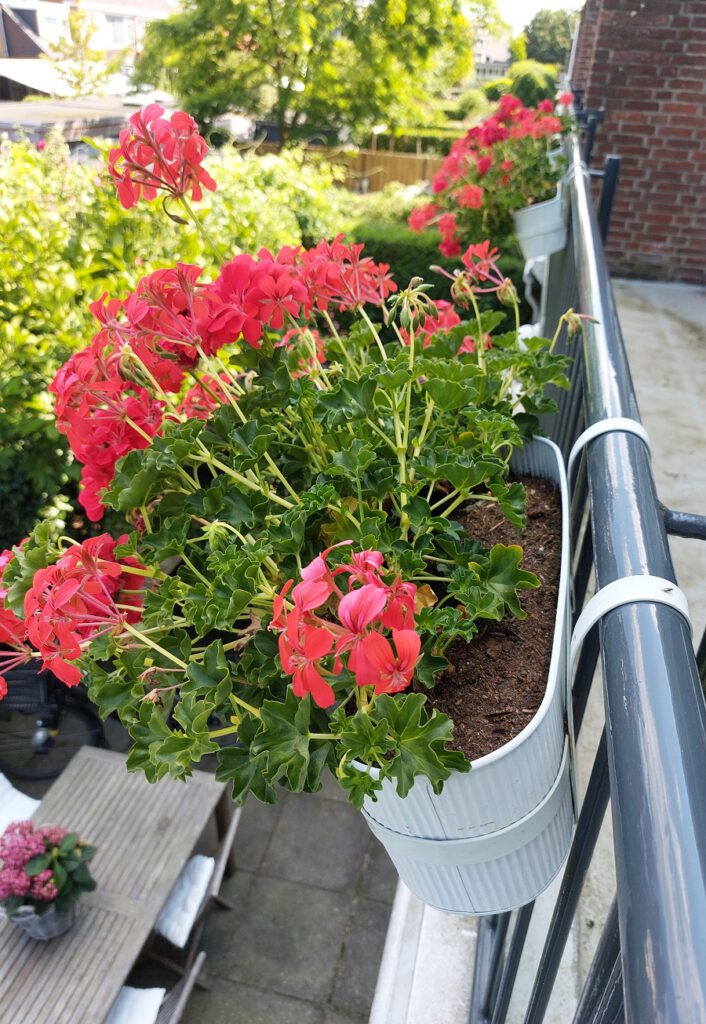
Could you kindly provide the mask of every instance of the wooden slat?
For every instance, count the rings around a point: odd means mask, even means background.
[[[99,886],[79,901],[76,925],[64,935],[48,942],[35,942],[8,921],[0,920],[0,1019],[3,1024],[100,1024],[104,1021],[177,878],[224,790],[209,774],[198,772],[184,784],[167,778],[151,786],[142,775],[128,774],[123,755],[93,748],[82,748],[49,790],[32,818],[39,824],[63,824],[98,848],[91,869]]]

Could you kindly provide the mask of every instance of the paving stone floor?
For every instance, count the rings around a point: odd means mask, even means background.
[[[214,907],[209,915],[201,944],[207,955],[205,969],[210,991],[194,991],[183,1020],[184,1024],[364,1024],[368,1020],[396,882],[396,874],[383,848],[372,836],[360,815],[330,782],[316,795],[285,794],[275,808],[252,801],[245,806],[236,838],[236,874],[224,882],[222,894],[236,906],[231,912]],[[139,967],[132,978],[136,984],[170,984],[155,967]],[[202,844],[205,851],[216,836],[206,835]]]

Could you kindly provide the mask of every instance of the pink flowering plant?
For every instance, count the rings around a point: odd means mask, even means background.
[[[77,834],[59,826],[35,827],[30,820],[11,823],[0,838],[0,906],[8,917],[12,917],[21,907],[31,907],[40,916],[54,906],[59,913],[66,913],[83,892],[92,891],[96,886],[88,865],[95,852],[95,847],[88,845]]]
[[[438,791],[453,770],[469,770],[468,760],[453,748],[453,722],[429,706],[428,694],[448,666],[446,651],[452,640],[472,641],[481,620],[523,615],[520,593],[539,582],[522,568],[519,545],[483,546],[454,517],[474,502],[494,504],[518,529],[524,521],[524,488],[510,479],[510,458],[554,407],[546,386],[566,386],[566,359],[553,353],[555,339],[520,338],[515,287],[498,271],[496,250],[485,240],[467,248],[452,279],[453,304],[434,303],[423,281],[394,282],[386,268],[340,237],[312,247],[220,255],[220,274],[208,282],[199,267],[177,263],[145,277],[131,295],[95,301],[96,336],[61,369],[53,384],[58,424],[83,468],[82,504],[94,522],[109,508],[125,516],[127,532],[116,540],[105,533],[79,544],[45,523],[3,559],[0,668],[36,659],[70,686],[85,678],[103,715],[116,711],[134,740],[127,764],[154,779],[186,776],[205,754],[218,754],[218,778],[232,782],[234,800],[276,801],[276,789],[318,790],[324,770],[331,770],[357,806],[389,777],[403,797],[420,774]],[[151,201],[160,187],[200,231],[206,229],[188,202],[206,182],[198,174],[204,150],[181,114],[166,129],[149,107],[110,158],[125,203]],[[478,295],[495,292],[509,313],[479,311]],[[563,319],[573,331],[581,321],[571,312]]]
[[[568,112],[573,97],[567,93],[558,98],[556,105],[550,100],[543,100],[537,108],[527,108],[515,97],[509,94],[502,97],[495,112],[456,141],[432,181],[433,199],[413,209],[408,219],[409,226],[417,232],[434,225],[442,235],[438,250],[448,258],[460,256],[464,247],[475,238],[487,236],[504,238],[512,233],[512,212],[553,197],[565,168],[565,160],[557,151],[561,137],[570,130],[573,121]]]

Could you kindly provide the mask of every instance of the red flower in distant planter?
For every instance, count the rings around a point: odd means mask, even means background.
[[[159,104],[151,104],[130,118],[130,127],[120,133],[118,146],[112,149],[109,155],[109,171],[116,182],[119,199],[123,207],[128,209],[136,205],[141,196],[148,200],[154,199],[160,190],[177,197],[189,195],[195,200],[201,199],[203,188],[214,191],[217,185],[201,164],[208,150],[207,144],[200,134],[193,118],[181,111],[174,112],[169,119],[164,117],[164,110]]]
[[[432,202],[415,208],[410,214],[407,222],[410,229],[416,232],[420,232],[426,228],[440,211],[440,207]]]
[[[484,190],[482,187],[473,185],[465,185],[459,191],[457,195],[458,205],[463,208],[476,209],[480,208],[483,203]]]

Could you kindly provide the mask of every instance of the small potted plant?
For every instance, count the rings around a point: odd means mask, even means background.
[[[432,181],[433,201],[412,210],[408,223],[415,230],[421,230],[431,224],[437,225],[442,237],[439,248],[443,255],[453,258],[462,251],[463,245],[481,233],[503,239],[513,231],[526,259],[547,255],[564,247],[566,238],[566,220],[560,192],[560,184],[565,162],[555,141],[572,126],[568,108],[570,94],[560,95],[556,108],[551,100],[542,101],[536,109],[525,107],[519,99],[509,94],[502,97],[495,112],[457,141]]]
[[[0,906],[9,919],[34,939],[45,940],[55,938],[69,929],[73,924],[76,901],[82,893],[92,891],[97,886],[87,865],[95,853],[95,848],[87,844],[76,834],[58,826],[34,826],[30,820],[10,824],[0,838]]]
[[[549,441],[532,439],[540,416],[553,410],[546,385],[566,386],[566,358],[554,354],[555,339],[520,338],[516,289],[497,269],[498,252],[486,241],[468,247],[452,277],[453,306],[436,306],[420,279],[401,288],[358,247],[338,238],[307,248],[239,255],[224,261],[216,281],[202,282],[200,268],[179,264],[144,277],[132,295],[94,303],[98,331],[89,345],[71,358],[53,383],[58,424],[84,468],[81,502],[96,522],[108,508],[127,517],[130,530],[116,540],[105,533],[79,543],[44,522],[6,561],[3,575],[10,663],[37,658],[70,686],[87,676],[91,695],[103,714],[117,711],[133,740],[127,766],[153,779],[186,776],[205,754],[218,755],[218,778],[232,785],[234,800],[276,801],[278,788],[315,792],[329,770],[387,845],[404,878],[423,899],[458,912],[493,912],[531,900],[560,867],[573,822],[565,740],[563,666],[568,556],[559,557],[567,516],[562,461]],[[511,619],[513,636],[526,616],[522,602],[539,586],[545,552],[554,548],[559,559],[543,591],[551,595],[534,662],[536,690],[531,708],[509,672],[500,680],[515,707],[512,727],[500,741],[494,726],[480,751],[462,742],[463,714],[480,700],[484,679],[468,678],[452,716],[443,705],[444,688],[454,688],[468,649],[494,643],[489,627]],[[203,229],[187,198],[212,183],[201,167],[204,150],[192,119],[150,108],[135,117],[109,164],[126,207],[161,190]],[[526,524],[526,492],[518,475],[546,481],[558,526],[539,547],[538,573],[526,570],[516,532]],[[509,884],[483,885],[485,864],[505,857]],[[399,849],[411,836],[433,852],[432,864]],[[510,312],[479,311],[478,296],[489,291]],[[463,865],[456,864],[458,835],[467,840]],[[571,313],[562,318],[573,331],[581,320]],[[476,513],[492,512],[482,531]]]

